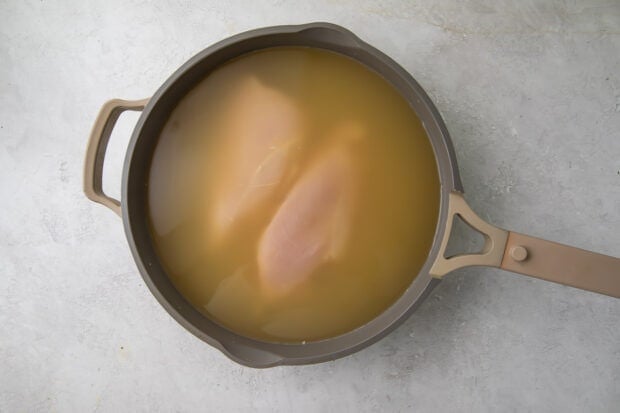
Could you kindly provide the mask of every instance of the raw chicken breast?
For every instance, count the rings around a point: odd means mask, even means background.
[[[209,230],[212,240],[217,241],[221,240],[235,223],[268,200],[285,181],[293,165],[292,159],[296,148],[300,143],[303,130],[302,116],[294,101],[282,93],[264,85],[256,77],[248,77],[224,104],[222,116],[223,121],[219,129],[222,157],[214,184],[214,205],[209,218]]]
[[[321,264],[338,258],[346,246],[358,183],[358,179],[350,152],[354,141],[362,137],[364,132],[360,125],[352,122],[345,122],[334,129],[326,141],[327,145],[318,155],[290,191],[263,234],[258,247],[258,261],[260,277],[267,290],[277,292],[284,292],[301,283],[317,269]]]

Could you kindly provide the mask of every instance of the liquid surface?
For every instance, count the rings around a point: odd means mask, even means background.
[[[349,58],[331,52],[308,48],[272,48],[242,56],[213,71],[180,102],[163,130],[153,156],[149,180],[149,216],[154,242],[162,263],[176,288],[202,313],[231,330],[256,339],[281,342],[312,341],[336,336],[361,326],[381,313],[401,296],[422,267],[432,243],[439,209],[439,181],[432,148],[418,118],[398,92],[382,77]]]

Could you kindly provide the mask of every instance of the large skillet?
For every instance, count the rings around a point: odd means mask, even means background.
[[[445,274],[462,267],[477,265],[496,267],[620,298],[620,259],[593,253],[497,228],[481,220],[465,203],[453,148],[446,128],[436,108],[419,84],[397,63],[344,28],[328,23],[313,23],[304,25],[270,27],[242,33],[222,41],[200,52],[177,70],[150,99],[135,101],[112,100],[103,106],[93,128],[87,150],[84,175],[84,190],[88,198],[108,207],[122,217],[130,248],[144,280],[155,297],[174,319],[191,332],[239,363],[254,367],[315,363],[344,356],[359,350],[380,339],[405,320]],[[348,333],[332,338],[304,344],[284,344],[259,341],[239,335],[217,324],[194,309],[175,288],[167,276],[154,249],[147,222],[147,184],[151,158],[160,133],[170,114],[180,100],[214,68],[229,60],[245,53],[274,46],[306,46],[331,50],[355,59],[383,76],[401,93],[422,121],[434,151],[441,184],[440,214],[433,243],[426,262],[405,293],[390,307],[370,322]],[[106,146],[117,118],[125,110],[143,111],[129,142],[124,165],[121,202],[106,195],[102,189],[102,171]],[[453,223],[456,215],[485,236],[485,245],[481,253],[444,256]]]

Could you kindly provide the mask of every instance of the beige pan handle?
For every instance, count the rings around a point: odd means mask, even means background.
[[[130,101],[126,100],[114,99],[105,103],[101,109],[93,126],[88,144],[84,166],[84,179],[83,188],[84,192],[89,199],[93,201],[101,204],[113,210],[117,215],[121,216],[121,212],[120,201],[106,195],[103,190],[102,185],[103,166],[107,145],[113,129],[120,115],[126,110],[139,111],[145,107],[149,99]]]
[[[431,268],[431,275],[438,278],[456,269],[471,266],[490,266],[582,289],[620,298],[620,259],[575,248],[498,228],[484,221],[473,212],[460,193],[454,192],[449,196],[448,219],[437,259]],[[453,222],[456,215],[485,236],[485,245],[480,253],[458,255],[450,257],[445,256],[446,249],[451,232]]]

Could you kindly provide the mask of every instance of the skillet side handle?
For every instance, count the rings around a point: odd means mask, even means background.
[[[507,242],[505,254],[501,264],[501,268],[510,271],[565,285],[620,298],[620,259],[545,240],[510,231]]]
[[[141,111],[146,105],[149,99],[131,101],[125,100],[116,99],[106,102],[102,107],[92,128],[87,148],[84,166],[84,174],[83,191],[88,198],[109,208],[121,217],[121,207],[120,201],[106,195],[103,190],[102,185],[103,166],[107,145],[112,132],[117,120],[122,113],[127,110],[136,111]]]
[[[458,192],[451,192],[448,199],[448,217],[444,234],[443,234],[438,255],[430,270],[430,274],[436,278],[441,278],[446,274],[457,269],[472,266],[482,266],[499,267],[502,261],[508,236],[508,231],[496,227],[486,222],[477,215],[469,206],[466,202],[462,194]],[[462,254],[446,257],[446,250],[452,229],[454,220],[457,216],[472,228],[480,233],[484,236],[485,242],[482,252]]]

